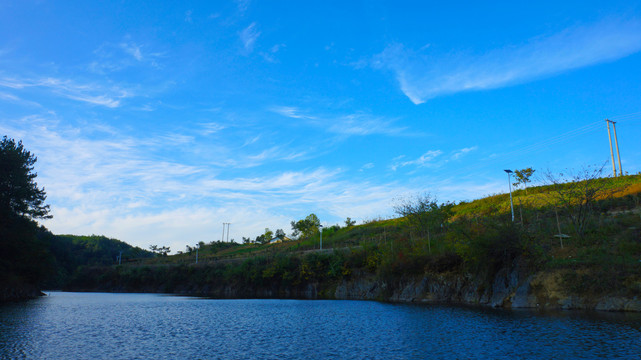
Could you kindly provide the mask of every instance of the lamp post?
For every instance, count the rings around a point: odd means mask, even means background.
[[[323,226],[319,224],[320,240],[320,250],[322,250],[322,230]]]
[[[514,212],[512,196],[511,185],[511,173],[514,171],[508,170],[504,170],[508,175],[508,180],[510,195],[510,204],[511,208],[512,222],[514,222]]]

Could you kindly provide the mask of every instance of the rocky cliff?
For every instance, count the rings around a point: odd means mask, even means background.
[[[562,281],[564,270],[554,271],[548,270],[529,274],[516,265],[509,269],[505,268],[498,271],[489,284],[476,276],[447,273],[387,281],[383,281],[374,277],[363,277],[341,282],[335,289],[334,295],[335,299],[362,299],[398,302],[438,303],[470,304],[495,307],[514,308],[565,309],[585,309],[609,311],[641,311],[641,300],[637,297],[610,295],[577,295],[566,289]]]
[[[489,268],[477,273],[465,272],[459,268],[455,271],[428,272],[421,275],[409,275],[402,273],[394,275],[384,275],[361,270],[339,279],[303,280],[296,283],[288,283],[277,277],[269,281],[243,282],[218,276],[203,276],[213,269],[206,265],[166,267],[161,266],[141,268],[136,271],[123,267],[105,267],[86,269],[78,282],[72,284],[65,290],[78,291],[141,292],[168,293],[216,298],[265,298],[373,300],[396,302],[465,304],[509,308],[570,309],[586,309],[612,311],[641,311],[641,299],[636,296],[641,286],[641,279],[633,277],[625,278],[626,287],[618,288],[610,286],[606,288],[582,287],[580,282],[610,284],[614,279],[594,268],[576,269],[570,268],[534,270],[516,258],[510,265],[491,272]],[[571,279],[579,279],[576,285]]]
[[[0,285],[0,303],[20,301],[31,299],[45,295],[40,291],[34,286],[27,284],[16,282],[10,282],[5,284]]]

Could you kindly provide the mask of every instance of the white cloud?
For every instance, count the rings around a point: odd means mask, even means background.
[[[315,119],[315,117],[303,114],[301,112],[297,107],[281,106],[276,106],[269,109],[272,111],[286,117],[297,119]]]
[[[441,156],[445,153],[440,150],[432,150],[428,151],[416,159],[407,161],[400,161],[407,156],[403,155],[395,157],[392,161],[391,169],[395,171],[399,168],[408,166],[421,167],[440,167],[453,160],[457,160],[478,149],[477,145],[472,147],[468,147],[453,151],[450,156]]]
[[[149,45],[137,43],[131,40],[131,36],[125,36],[121,42],[117,43],[104,43],[92,52],[97,58],[88,65],[88,70],[95,73],[100,74],[122,71],[133,66],[148,65],[154,68],[160,68],[159,60],[166,55],[162,52],[155,52],[151,50]]]
[[[262,138],[260,137],[262,136],[258,135],[256,136],[255,136],[246,140],[242,146],[242,147],[246,147],[247,146],[255,143]]]
[[[225,129],[225,126],[221,124],[213,122],[209,122],[207,123],[203,123],[199,124],[201,125],[203,129],[202,134],[204,135],[208,135],[212,134],[217,133]]]
[[[376,217],[389,211],[389,199],[401,188],[393,184],[382,185],[348,180],[341,169],[314,168],[296,171],[260,171],[247,173],[255,176],[224,175],[231,173],[213,165],[200,163],[190,165],[179,162],[174,157],[158,156],[157,149],[164,148],[171,153],[186,148],[182,144],[194,141],[190,136],[178,133],[161,134],[146,138],[128,136],[112,128],[98,126],[75,128],[53,119],[34,115],[28,118],[7,121],[0,125],[0,131],[12,137],[23,139],[27,148],[38,156],[38,183],[46,189],[54,218],[43,223],[55,233],[103,234],[143,247],[153,244],[171,245],[174,250],[182,250],[186,244],[216,240],[220,222],[232,222],[232,236],[238,240],[243,236],[256,236],[266,227],[282,228],[289,232],[289,222],[314,212],[321,216],[324,222],[343,219],[347,216],[357,219]],[[272,147],[259,154],[261,162],[266,157],[285,157],[288,149]],[[244,156],[234,153],[234,159]]]
[[[13,102],[17,102],[21,99],[11,94],[0,92],[0,99],[9,101]]]
[[[433,47],[414,51],[399,44],[390,45],[380,54],[374,57],[371,63],[375,68],[387,68],[393,71],[403,93],[415,104],[420,104],[434,97],[458,92],[499,88],[575,69],[618,59],[637,52],[641,50],[641,23],[637,21],[625,21],[613,19],[597,23],[590,26],[574,27],[549,36],[539,36],[524,44],[507,46],[489,51],[481,54],[457,53],[444,54],[430,53]]]
[[[121,43],[120,46],[126,53],[134,57],[137,61],[141,61],[143,60],[143,56],[141,51],[140,46],[137,45],[132,43]]]
[[[12,94],[3,92],[0,92],[0,100],[18,104],[30,106],[35,107],[42,107],[39,103],[32,101],[25,100]]]
[[[380,117],[374,117],[363,114],[353,114],[339,117],[328,129],[329,131],[344,135],[355,135],[362,136],[378,134],[389,135],[403,135],[406,129],[392,126],[391,122]]]
[[[244,14],[248,9],[251,2],[251,0],[235,0],[238,10],[241,14]]]
[[[246,54],[253,52],[256,40],[257,40],[261,33],[256,28],[256,23],[253,23],[239,33],[239,36],[244,48]]]
[[[363,165],[359,170],[359,171],[363,171],[365,170],[374,168],[374,163],[367,163]]]
[[[307,120],[307,124],[322,128],[329,132],[345,136],[387,135],[392,136],[406,135],[406,128],[402,127],[395,127],[392,120],[361,113],[333,116],[311,115],[305,113],[296,107],[284,106],[274,106],[270,110],[283,116],[295,119]]]
[[[291,171],[272,171],[236,172],[240,168],[226,169],[197,162],[191,165],[174,160],[183,157],[158,156],[157,149],[171,147],[169,153],[177,152],[195,139],[182,133],[168,133],[146,138],[128,136],[114,128],[99,126],[75,128],[41,116],[32,117],[0,123],[0,131],[12,137],[23,139],[27,148],[38,156],[38,183],[46,188],[54,218],[43,223],[55,233],[102,234],[145,248],[152,244],[170,246],[175,252],[200,241],[208,242],[219,239],[221,222],[231,222],[231,237],[240,242],[242,236],[252,237],[262,233],[265,227],[290,231],[288,222],[302,218],[314,211],[325,224],[341,223],[348,216],[359,221],[392,215],[392,199],[403,193],[415,193],[435,182],[420,182],[420,189],[393,182],[384,183],[350,179],[342,169],[321,167]],[[493,184],[486,188],[471,184],[463,184],[461,189],[446,182],[438,183],[446,199],[471,196],[467,190],[488,191],[495,188]],[[403,163],[424,166],[442,156],[441,150],[431,150],[416,160]],[[268,148],[259,156],[272,157],[283,156],[287,149]],[[371,168],[374,164],[364,164],[363,169]],[[235,160],[240,154],[233,153]]]
[[[440,150],[429,150],[418,158],[417,159],[393,164],[391,168],[394,171],[400,167],[410,166],[411,165],[419,167],[424,167],[432,165],[436,165],[435,164],[434,160],[444,153]],[[400,160],[400,157],[395,159]]]
[[[477,150],[478,148],[477,146],[473,146],[473,147],[464,148],[454,152],[454,154],[450,157],[454,160],[456,160],[469,153]]]
[[[273,63],[277,63],[278,61],[275,55],[282,48],[286,46],[285,44],[277,44],[273,46],[272,46],[268,52],[260,52],[260,55],[267,61]]]
[[[49,77],[38,79],[28,79],[6,78],[0,78],[0,87],[3,87],[20,90],[31,88],[45,88],[50,90],[53,94],[70,99],[95,105],[99,105],[111,108],[119,107],[121,100],[132,96],[132,93],[117,87],[106,87],[95,84],[79,84],[70,80],[66,80]]]
[[[263,149],[257,154],[246,155],[242,157],[242,161],[238,161],[234,163],[236,167],[241,168],[257,167],[271,161],[283,160],[288,161],[299,161],[305,158],[309,153],[305,151],[297,151],[286,146],[284,145],[278,145]]]

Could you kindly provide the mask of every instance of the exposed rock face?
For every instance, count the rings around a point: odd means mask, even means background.
[[[20,301],[36,298],[45,295],[35,287],[27,284],[17,284],[8,284],[5,286],[0,287],[0,303]]]
[[[416,302],[470,304],[510,308],[582,309],[590,309],[608,311],[641,311],[641,299],[610,296],[595,298],[581,297],[569,294],[561,285],[562,273],[551,271],[528,274],[515,265],[510,269],[500,269],[494,277],[490,288],[477,278],[452,274],[431,275],[418,278],[408,278],[396,283],[385,283],[372,277],[366,278],[358,278],[343,282],[337,286],[334,295],[336,299],[372,299],[396,302]]]
[[[254,286],[235,284],[219,280],[203,282],[169,282],[163,277],[152,277],[156,280],[150,282],[128,281],[96,282],[87,287],[73,287],[66,290],[83,291],[145,292],[169,293],[217,298],[273,298],[378,300],[382,301],[467,304],[509,308],[574,309],[589,309],[609,311],[641,311],[641,298],[624,296],[620,294],[611,294],[599,296],[572,293],[568,288],[567,275],[576,275],[576,271],[570,269],[531,271],[517,259],[508,267],[499,269],[493,273],[462,273],[458,271],[438,273],[430,273],[420,276],[406,276],[402,274],[384,279],[368,272],[353,273],[350,277],[339,282],[333,281],[320,282],[314,281],[304,281],[290,286],[277,281],[265,282]],[[583,273],[591,270],[584,268]],[[94,275],[91,279],[100,278]]]
[[[335,298],[340,299],[367,300],[374,300],[381,296],[382,291],[385,287],[384,284],[379,283],[372,277],[364,277],[356,280],[355,281],[343,282],[337,287],[334,293]]]

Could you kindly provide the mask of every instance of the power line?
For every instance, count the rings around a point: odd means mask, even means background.
[[[519,155],[532,152],[564,141],[594,131],[599,127],[600,121],[585,125],[581,127],[567,132],[533,144],[505,153],[505,156]]]
[[[620,115],[610,117],[609,119],[613,120],[622,121],[627,121],[641,119],[641,112],[636,112],[638,113],[635,113]]]
[[[599,120],[580,127],[535,143],[518,148],[511,151],[496,155],[492,158],[477,162],[471,167],[459,168],[453,171],[439,172],[441,176],[457,177],[463,174],[469,174],[473,170],[479,168],[487,168],[487,165],[500,162],[504,163],[511,162],[512,159],[548,148],[553,145],[565,142],[589,133],[600,131],[602,125],[601,120]],[[641,112],[629,114],[621,115],[611,118],[614,119],[619,119],[618,122],[626,122],[641,119]]]

